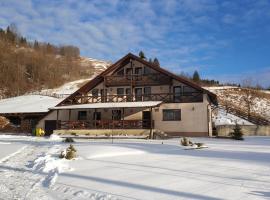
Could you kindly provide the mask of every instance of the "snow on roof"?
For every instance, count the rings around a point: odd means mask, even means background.
[[[147,107],[152,107],[157,106],[163,102],[161,101],[147,101],[145,102],[119,102],[101,103],[82,104],[65,106],[60,106],[49,108],[53,110],[74,109],[82,109],[101,108],[128,108]]]
[[[24,95],[22,96],[14,97],[0,100],[0,113],[31,113],[48,112],[49,108],[55,106],[63,100],[64,99],[60,99],[52,97],[47,96],[35,95]]]

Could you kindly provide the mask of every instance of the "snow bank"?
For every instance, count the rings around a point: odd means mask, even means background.
[[[50,149],[47,153],[42,155],[39,157],[34,161],[32,169],[36,172],[43,173],[47,173],[47,175],[45,179],[43,181],[43,186],[47,187],[51,187],[55,182],[60,172],[61,173],[62,173],[66,171],[70,171],[73,169],[69,167],[69,161],[65,159],[60,159],[58,156],[58,155],[60,151],[60,146],[58,145],[56,145]]]
[[[49,139],[53,141],[61,141],[64,139],[59,136],[54,134],[53,134],[49,136],[51,137]]]

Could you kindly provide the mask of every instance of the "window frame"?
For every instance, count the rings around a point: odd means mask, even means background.
[[[162,120],[165,121],[181,121],[182,119],[182,114],[181,109],[163,109],[162,112]],[[169,113],[172,115],[174,116],[172,118],[168,117],[168,118],[166,117],[165,112],[171,112],[173,113]],[[177,111],[179,115],[179,116],[176,115]]]

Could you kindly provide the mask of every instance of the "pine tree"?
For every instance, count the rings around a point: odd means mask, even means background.
[[[193,79],[192,77],[193,81],[198,82],[200,81],[200,76],[197,70],[196,69],[193,75]]]
[[[155,56],[153,63],[154,65],[160,67],[160,64],[157,58]]]
[[[145,55],[143,51],[140,51],[139,53],[139,57],[143,59],[146,59]]]
[[[236,123],[234,129],[233,128],[233,132],[230,133],[230,135],[233,139],[238,140],[243,140],[243,135],[241,127]]]

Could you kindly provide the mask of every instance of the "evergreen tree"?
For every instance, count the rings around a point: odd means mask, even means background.
[[[193,81],[198,82],[200,81],[200,76],[197,70],[196,69],[193,75],[193,79],[192,77]]]
[[[155,56],[153,63],[155,65],[159,67],[160,67],[160,64],[157,58]]]
[[[145,55],[143,51],[140,51],[139,53],[139,57],[143,59],[146,59]]]
[[[241,127],[236,123],[234,129],[233,128],[233,132],[230,133],[230,135],[233,139],[238,140],[243,140],[243,135]]]

